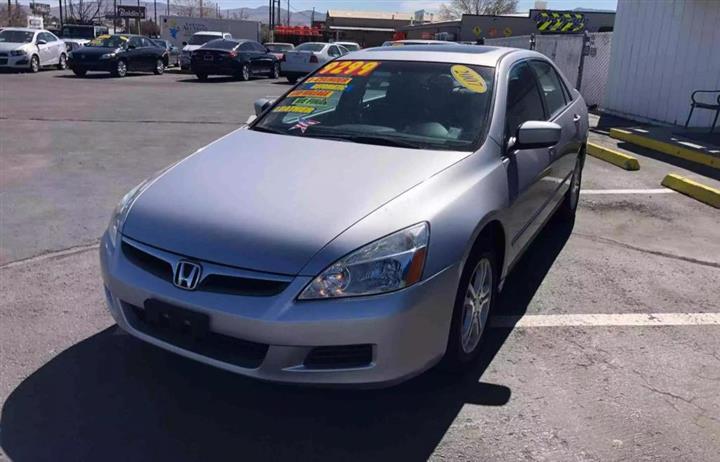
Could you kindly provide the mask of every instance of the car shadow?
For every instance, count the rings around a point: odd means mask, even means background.
[[[616,145],[620,148],[629,152],[660,161],[664,163],[690,171],[700,175],[720,181],[720,170],[710,166],[694,162],[678,157],[665,154],[661,152],[646,148],[627,142],[621,141]]]
[[[108,72],[89,72],[83,76],[77,76],[72,73],[68,73],[54,76],[54,78],[73,79],[81,80],[86,79],[114,79],[131,78],[154,75],[153,73],[128,73],[123,77],[118,77],[113,75]]]
[[[465,404],[500,407],[508,402],[512,391],[504,385],[478,381],[509,336],[513,328],[490,329],[484,337],[481,356],[464,375],[455,376],[433,370],[396,387],[377,390],[325,389],[277,385],[251,380],[176,356],[141,342],[111,327],[65,350],[24,380],[9,396],[2,410],[0,444],[11,460],[170,460],[174,461],[231,459],[254,460],[427,460]],[[572,226],[552,219],[508,278],[497,308],[504,314],[522,315],[570,235]]]
[[[199,80],[196,76],[192,75],[182,79],[177,80],[177,82],[184,83],[193,83],[210,84],[215,83],[236,82],[243,83],[244,81],[239,78],[231,76],[208,76],[206,80]],[[267,78],[262,76],[251,76],[248,81],[263,80],[267,80]]]

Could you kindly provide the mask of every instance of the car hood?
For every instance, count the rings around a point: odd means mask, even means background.
[[[349,227],[384,204],[443,169],[467,156],[468,152],[428,151],[262,133],[241,128],[184,160],[161,176],[136,199],[123,226],[123,235],[152,246],[189,257],[253,270],[292,275],[298,274],[314,254]],[[369,242],[382,236],[367,236]]]
[[[29,43],[1,42],[0,42],[0,51],[4,51],[4,52],[21,49],[27,49],[29,48],[33,45]]]
[[[98,56],[111,53],[118,53],[124,50],[121,48],[100,47],[88,46],[84,46],[73,51],[73,56]]]

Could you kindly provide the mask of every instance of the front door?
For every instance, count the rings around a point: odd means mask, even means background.
[[[506,158],[508,175],[510,210],[508,224],[512,247],[519,252],[542,223],[540,217],[543,208],[549,203],[558,184],[556,179],[552,177],[550,165],[552,152],[555,147],[531,149],[515,149],[509,147]],[[543,101],[536,78],[527,62],[520,62],[511,69],[509,77],[505,127],[505,142],[506,146],[515,137],[518,126],[527,121],[545,121],[546,117]]]

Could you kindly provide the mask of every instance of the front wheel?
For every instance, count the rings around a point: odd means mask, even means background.
[[[288,76],[287,79],[290,84],[295,84],[297,82],[298,78],[299,77],[293,76]]]
[[[196,78],[197,76],[198,80],[203,81],[207,80],[208,75],[204,73],[196,73]]]
[[[463,271],[457,293],[446,353],[443,359],[443,365],[445,369],[455,372],[459,372],[463,370],[466,364],[475,359],[481,349],[483,335],[487,329],[489,316],[493,309],[497,298],[498,276],[497,259],[494,251],[489,246],[475,251],[468,260]]]
[[[59,57],[58,68],[60,70],[65,70],[67,67],[67,59],[65,54],[64,53]]]
[[[158,59],[155,66],[154,70],[154,74],[158,75],[162,75],[164,71],[165,67],[164,63],[162,59]]]
[[[30,72],[35,73],[39,72],[40,68],[40,65],[39,58],[36,54],[31,57],[30,66]]]
[[[112,75],[116,77],[125,77],[127,74],[127,65],[125,61],[121,59],[117,61],[115,69],[112,71]]]
[[[86,71],[84,70],[73,70],[73,73],[78,77],[85,77],[86,73]]]
[[[279,63],[274,63],[272,67],[272,69],[270,73],[270,78],[274,79],[278,79],[280,75],[280,67]]]

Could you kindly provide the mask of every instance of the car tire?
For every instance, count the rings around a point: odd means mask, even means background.
[[[73,73],[78,77],[85,77],[86,73],[86,71],[84,70],[73,70]]]
[[[126,60],[121,59],[117,61],[115,69],[110,73],[115,77],[117,77],[121,78],[126,76],[127,74],[127,65],[125,61]]]
[[[31,73],[35,73],[39,72],[40,68],[40,64],[39,57],[36,55],[32,55],[30,63],[30,67],[29,69]]]
[[[446,352],[441,363],[441,368],[452,373],[463,372],[469,363],[473,361],[481,350],[483,335],[488,329],[490,315],[493,311],[498,295],[498,284],[500,272],[497,266],[497,255],[490,245],[485,245],[473,251],[466,263],[460,281],[454,307]]]
[[[59,59],[58,66],[57,66],[59,70],[65,70],[67,67],[67,58],[65,53],[62,53]]]
[[[275,62],[273,65],[272,69],[269,76],[273,79],[278,79],[280,76],[280,67],[279,63]]]
[[[572,222],[575,218],[579,199],[582,177],[582,172],[584,161],[584,155],[578,155],[570,182],[570,186],[563,199],[559,207],[557,212],[559,216],[563,221]]]
[[[197,73],[196,76],[198,80],[202,81],[206,81],[208,77],[208,75],[203,73]]]
[[[241,69],[239,73],[237,74],[237,78],[241,80],[242,81],[248,81],[250,78],[250,70],[248,64],[243,64]]]
[[[296,84],[298,80],[298,77],[292,76],[288,76],[287,79],[290,84]]]
[[[163,60],[159,58],[156,62],[155,66],[154,71],[153,71],[155,75],[161,75],[164,73],[165,65]]]

